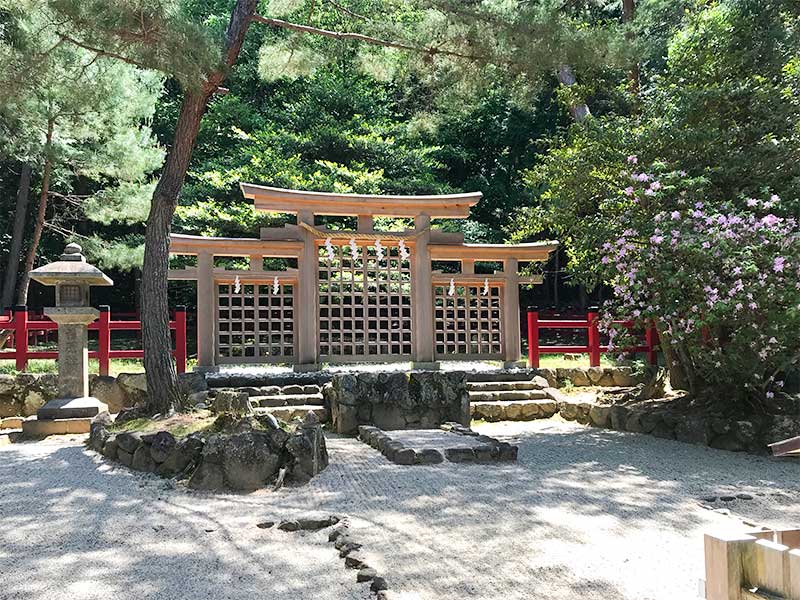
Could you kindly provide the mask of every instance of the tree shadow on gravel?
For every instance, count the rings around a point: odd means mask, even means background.
[[[79,446],[44,446],[26,449],[24,444],[0,451],[0,573],[4,573],[0,598],[30,600],[116,598],[171,600],[273,598],[277,599],[318,598],[321,590],[330,590],[329,598],[367,598],[364,588],[343,576],[340,561],[320,533],[313,538],[257,529],[255,515],[247,511],[226,510],[227,501],[170,489],[166,481],[105,463]]]

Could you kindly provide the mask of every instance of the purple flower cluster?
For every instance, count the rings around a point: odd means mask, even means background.
[[[766,202],[752,197],[738,202],[712,203],[693,197],[681,184],[687,175],[682,170],[658,176],[650,173],[632,173],[620,189],[624,210],[620,220],[625,230],[602,246],[601,261],[607,281],[613,286],[617,316],[655,322],[672,344],[689,353],[695,365],[717,375],[708,380],[736,378],[754,394],[774,394],[780,386],[776,375],[800,357],[800,226],[795,218],[783,216],[781,199],[774,194]],[[637,157],[628,157],[628,163],[637,164]]]

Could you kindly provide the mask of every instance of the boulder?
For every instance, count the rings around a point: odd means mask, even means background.
[[[155,463],[161,464],[166,460],[172,451],[176,444],[176,440],[172,434],[166,431],[162,431],[155,434],[150,441],[150,454]]]
[[[0,396],[14,396],[17,392],[17,382],[16,377],[12,375],[0,374]]]
[[[547,383],[547,387],[551,387],[555,388],[558,387],[559,381],[559,376],[557,370],[547,368],[538,369],[538,377],[542,377]],[[535,376],[533,381],[538,381]]]
[[[233,390],[220,390],[214,399],[212,410],[218,413],[230,413],[237,416],[244,416],[253,414],[253,408],[247,393]]]
[[[559,403],[559,412],[561,417],[569,421],[573,421],[577,418],[578,414],[578,405],[570,401],[563,401]]]
[[[554,376],[553,380],[553,384],[552,385],[548,379],[541,375],[536,375],[531,379],[531,383],[539,389],[543,389],[549,387],[555,387],[556,381]]]
[[[204,374],[199,372],[187,372],[185,373],[178,374],[178,380],[183,394],[187,396],[201,392],[206,392],[208,389],[208,385]]]
[[[635,385],[636,381],[632,375],[632,371],[631,367],[626,367],[617,367],[611,370],[611,374],[613,382],[613,385],[623,387],[629,387]]]
[[[416,451],[415,458],[416,464],[438,464],[444,462],[444,457],[440,451],[436,449],[424,449]]]
[[[13,417],[21,415],[22,411],[22,408],[16,397],[11,395],[0,395],[0,418],[9,417]]]
[[[141,434],[137,432],[122,432],[117,435],[117,441],[120,449],[128,453],[133,454],[141,443]]]
[[[96,398],[107,405],[110,413],[115,414],[119,413],[122,409],[131,407],[132,405],[122,386],[118,382],[116,378],[109,376],[94,376],[90,378],[90,395]]]
[[[589,380],[592,385],[599,385],[602,378],[605,373],[603,367],[590,367],[586,370],[586,374]]]
[[[142,372],[143,373],[122,373],[117,377],[117,381],[120,386],[122,386],[126,393],[136,396],[140,394],[143,398],[147,391],[147,385],[146,374]]]
[[[141,443],[134,453],[131,466],[133,469],[145,472],[154,472],[157,466],[150,453],[150,448],[149,444]]]
[[[196,464],[201,455],[203,447],[203,441],[201,437],[195,434],[193,434],[176,443],[162,464],[159,466],[157,471],[159,475],[167,477],[173,477],[179,475],[187,470],[191,465]]]
[[[625,424],[625,430],[629,432],[636,433],[642,433],[644,429],[641,422],[644,412],[635,410],[630,410],[626,419]]]
[[[282,463],[281,455],[283,448],[274,446],[270,433],[254,430],[231,434],[219,434],[209,437],[203,447],[200,465],[189,481],[189,486],[198,489],[223,489],[227,488],[240,491],[251,491],[264,487],[277,473]]]
[[[41,391],[37,390],[28,390],[24,396],[22,406],[22,414],[25,416],[31,416],[36,414],[39,408],[40,408],[45,404],[47,400]]]
[[[88,440],[89,447],[98,452],[102,452],[104,446],[110,435],[104,423],[96,421],[91,423],[90,427],[89,442]]]
[[[101,453],[105,457],[111,460],[118,460],[118,444],[116,438],[116,436],[112,434],[107,439],[104,445]]]
[[[615,405],[610,408],[609,421],[611,428],[620,431],[625,431],[625,426],[627,422],[628,414],[629,410],[625,406]]]
[[[128,452],[124,450],[120,447],[118,447],[117,452],[117,458],[119,462],[128,467],[132,467],[133,458],[133,454]]]
[[[709,424],[705,419],[698,417],[685,417],[679,420],[675,427],[675,439],[682,442],[703,445],[708,445],[710,441]]]
[[[297,483],[305,483],[328,466],[329,460],[325,439],[321,426],[313,412],[308,412],[303,422],[285,443],[286,448],[294,460],[291,466],[291,480]]]
[[[589,415],[590,423],[595,426],[604,428],[610,426],[610,415],[611,407],[608,406],[592,405],[589,411]]]

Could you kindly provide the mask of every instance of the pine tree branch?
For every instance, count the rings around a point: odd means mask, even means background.
[[[341,5],[334,0],[326,0],[331,5],[337,10],[348,15],[361,20],[368,21],[372,20],[368,17],[355,12],[342,5]]]
[[[484,56],[468,54],[432,47],[422,47],[394,41],[386,40],[354,32],[338,32],[267,17],[253,15],[252,20],[271,26],[301,33],[317,35],[343,41],[355,41],[385,47],[425,54],[429,56],[442,55],[476,61],[482,61],[488,58]]]
[[[59,37],[68,42],[74,45],[94,53],[100,56],[112,58],[119,60],[131,65],[146,69],[149,67],[126,56],[94,47],[75,39],[62,33],[58,33]]]

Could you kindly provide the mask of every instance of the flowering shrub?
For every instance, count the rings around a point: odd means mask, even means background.
[[[613,312],[645,322],[653,320],[662,336],[662,348],[691,391],[702,393],[712,388],[716,393],[729,394],[735,399],[760,400],[772,398],[783,387],[782,374],[800,359],[800,227],[796,218],[785,214],[781,199],[774,194],[766,199],[748,198],[709,206],[684,172],[667,172],[658,176],[638,168],[636,156],[627,157],[631,170],[622,174],[626,184],[612,201],[619,204],[623,234],[604,244],[601,261],[606,279],[614,285],[615,297]],[[618,336],[609,330],[612,350]]]

